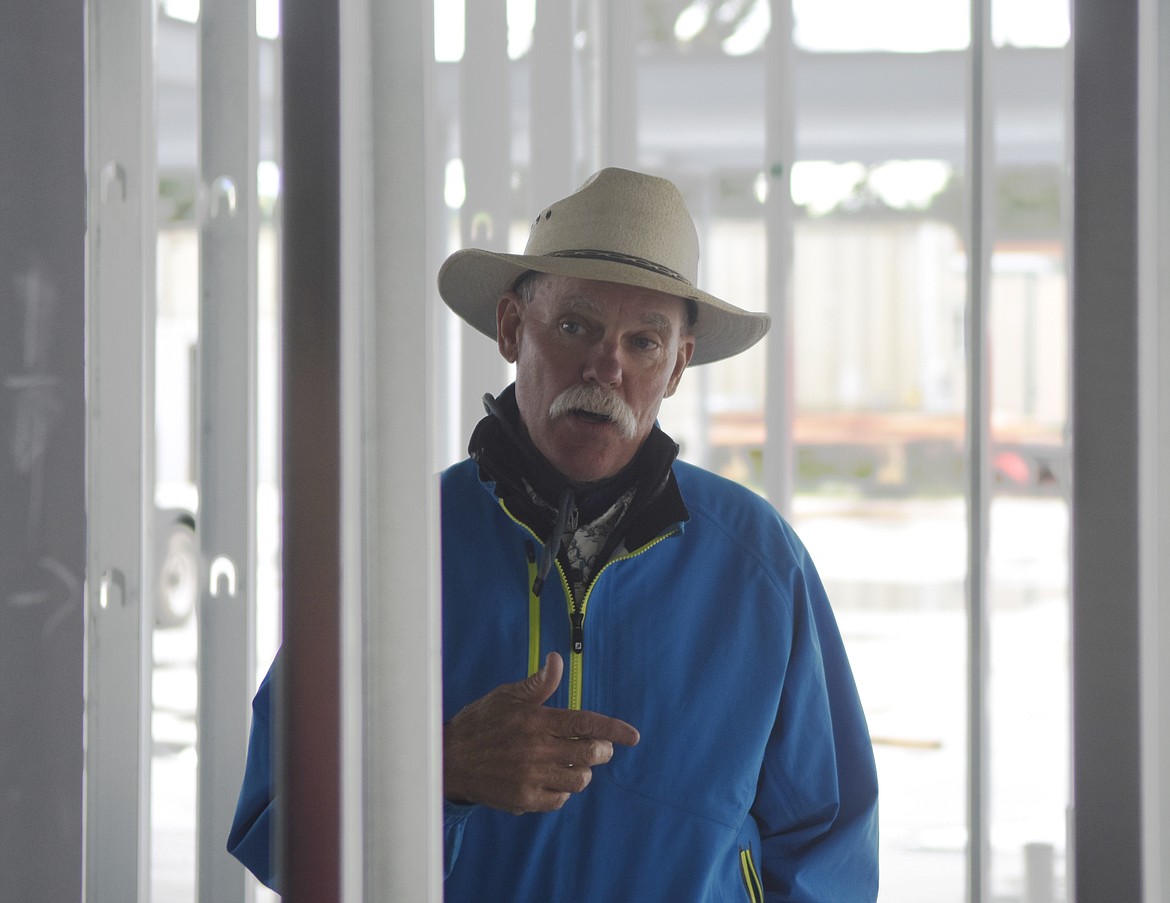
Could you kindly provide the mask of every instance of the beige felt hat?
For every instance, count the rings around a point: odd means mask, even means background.
[[[735,355],[756,343],[769,330],[770,318],[764,314],[746,311],[696,288],[699,249],[696,229],[678,189],[669,180],[623,169],[606,168],[593,175],[576,192],[541,211],[533,223],[524,254],[505,254],[476,249],[457,250],[445,262],[437,275],[440,294],[451,309],[481,333],[496,338],[496,308],[500,297],[514,286],[522,274],[532,271],[605,281],[657,290],[696,302],[697,318],[692,330],[696,340],[691,365],[707,363]]]

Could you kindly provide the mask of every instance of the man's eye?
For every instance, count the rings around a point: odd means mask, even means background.
[[[578,334],[582,329],[581,325],[573,321],[563,320],[560,324],[561,331],[572,335]]]
[[[636,348],[640,350],[651,350],[657,346],[657,342],[653,339],[645,336],[635,337],[633,342]]]

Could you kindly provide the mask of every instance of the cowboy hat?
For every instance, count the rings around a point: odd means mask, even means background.
[[[699,248],[696,229],[677,187],[666,179],[617,168],[606,168],[591,176],[576,192],[541,211],[532,224],[525,252],[517,255],[468,248],[454,252],[438,270],[439,293],[453,311],[487,337],[496,338],[496,311],[499,298],[529,271],[597,280],[656,290],[695,302],[696,316],[691,330],[696,342],[691,365],[711,362],[738,354],[760,340],[771,325],[769,316],[744,310],[696,288]]]

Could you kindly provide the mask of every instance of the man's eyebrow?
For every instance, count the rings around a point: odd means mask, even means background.
[[[553,308],[558,315],[569,313],[576,313],[592,315],[597,315],[601,307],[597,302],[587,297],[578,295],[564,297],[557,300]]]
[[[600,312],[601,304],[593,299],[583,295],[575,295],[562,298],[557,301],[555,307],[556,315],[560,316],[569,313],[577,313],[596,316]],[[642,315],[642,323],[649,327],[662,332],[670,332],[673,328],[670,318],[658,311],[652,310]]]
[[[649,326],[663,332],[672,332],[674,325],[669,318],[657,311],[649,311],[644,318],[644,322]]]

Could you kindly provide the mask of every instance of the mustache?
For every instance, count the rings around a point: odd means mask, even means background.
[[[562,391],[552,402],[549,409],[550,419],[557,419],[579,410],[606,417],[614,424],[625,438],[633,438],[637,431],[637,420],[630,406],[616,392],[595,384],[580,384]]]

